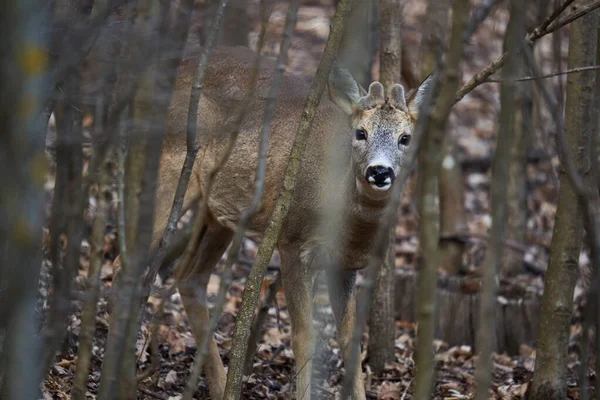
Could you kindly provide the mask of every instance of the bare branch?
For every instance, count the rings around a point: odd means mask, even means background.
[[[101,170],[99,185],[98,208],[92,230],[90,264],[88,272],[87,289],[86,297],[83,306],[77,354],[77,363],[71,395],[73,400],[86,400],[88,374],[91,362],[94,335],[96,323],[96,305],[99,297],[100,285],[100,275],[104,258],[104,238],[107,215],[112,195],[112,191],[110,186],[112,173],[115,164],[110,160],[105,160]]]
[[[191,257],[198,245],[201,232],[204,228],[208,205],[208,199],[216,177],[229,158],[241,129],[242,124],[250,108],[256,87],[259,71],[262,49],[264,45],[268,21],[270,14],[266,9],[262,9],[262,20],[258,43],[258,50],[253,65],[248,89],[232,124],[231,132],[225,149],[221,155],[219,160],[211,170],[206,185],[206,190],[201,200],[192,235],[192,239],[186,248],[183,259],[177,267],[179,285],[187,284],[183,282],[189,272]],[[198,379],[203,365],[204,357],[223,310],[226,298],[232,279],[232,269],[233,261],[229,262],[228,256],[228,264],[225,268],[221,281],[220,286],[212,316],[200,343],[197,343],[197,351],[191,371],[183,396],[184,400],[191,399],[196,389]],[[239,250],[239,242],[235,251],[235,258]],[[232,249],[237,244],[233,243]]]
[[[395,329],[394,310],[394,276],[396,255],[394,246],[396,233],[394,227],[390,231],[389,243],[386,259],[374,272],[375,288],[371,300],[371,312],[369,318],[369,341],[368,345],[369,363],[375,374],[380,374],[385,367],[385,363],[392,360],[394,352]],[[379,80],[386,89],[399,82],[401,77],[402,54],[401,37],[401,24],[402,4],[397,0],[381,0],[380,5],[380,67]],[[398,220],[396,215],[394,221]]]
[[[258,300],[259,292],[265,271],[279,237],[283,223],[289,209],[296,178],[302,157],[315,115],[316,110],[320,102],[341,38],[345,21],[350,9],[351,0],[340,0],[337,7],[332,26],[320,64],[317,70],[316,77],[311,86],[286,169],[282,190],[276,204],[275,209],[268,222],[266,231],[258,252],[255,265],[248,278],[242,300],[242,304],[236,319],[231,357],[238,357],[241,361],[238,371],[234,372],[230,366],[228,374],[228,380],[225,392],[225,399],[231,400],[239,398],[243,371],[243,362],[246,352],[248,338],[250,334],[249,329]]]
[[[492,208],[492,225],[484,262],[480,305],[479,322],[476,340],[476,345],[479,355],[476,371],[477,389],[477,400],[489,399],[488,391],[491,380],[492,361],[491,357],[494,346],[493,339],[489,332],[495,325],[496,282],[502,259],[506,220],[508,214],[507,201],[508,174],[509,160],[508,156],[511,142],[514,136],[514,129],[513,114],[516,84],[514,79],[519,70],[518,56],[521,31],[523,24],[519,0],[511,0],[510,7],[510,18],[505,37],[505,44],[509,60],[502,72],[504,82],[501,88],[501,100],[500,123],[492,173],[494,178],[491,190]]]
[[[276,69],[273,82],[268,95],[259,147],[259,154],[255,184],[255,188],[251,204],[241,215],[232,244],[228,252],[224,276],[227,280],[222,278],[220,291],[225,292],[231,283],[231,273],[233,265],[237,258],[245,234],[252,220],[258,211],[263,196],[267,163],[267,155],[269,144],[271,126],[275,113],[276,100],[278,96],[287,60],[288,51],[291,45],[292,33],[297,23],[297,13],[300,5],[299,1],[295,0],[289,5],[279,55],[276,62]],[[248,343],[246,338],[246,349],[237,353],[233,351],[236,349],[235,340],[230,355],[228,375],[228,381],[226,386],[225,397],[241,392],[241,385],[247,351]],[[240,327],[251,331],[252,326]],[[236,325],[237,331],[237,325],[242,323],[238,319]],[[231,384],[229,379],[233,380]]]
[[[57,155],[57,163],[62,164],[60,169],[65,174],[60,178],[66,180],[58,187],[65,190],[64,194],[58,196],[58,201],[53,204],[53,211],[65,216],[63,229],[66,234],[67,242],[64,260],[62,267],[57,263],[53,265],[54,290],[49,321],[44,331],[45,341],[44,346],[43,367],[45,372],[51,364],[57,348],[63,339],[67,331],[67,325],[70,308],[70,296],[73,278],[78,271],[81,245],[81,236],[83,232],[83,194],[82,190],[83,154],[82,143],[83,139],[82,124],[82,114],[80,110],[80,76],[77,72],[71,78],[67,88],[67,97],[63,103],[65,118],[63,129],[59,129]]]
[[[594,131],[595,121],[586,117],[593,113],[594,100],[593,95],[594,74],[570,77],[567,83],[567,100],[565,112],[568,118],[566,124],[561,103],[541,81],[536,80],[556,122],[557,128],[556,137],[559,156],[563,169],[559,172],[568,179],[561,183],[555,228],[553,236],[551,257],[549,262],[540,323],[541,331],[538,347],[538,360],[532,386],[532,394],[536,399],[563,393],[566,387],[566,372],[565,367],[567,355],[568,333],[576,275],[577,263],[581,245],[580,240],[583,230],[581,214],[586,228],[594,267],[594,278],[588,296],[588,304],[584,319],[584,340],[588,334],[588,324],[594,317],[592,312],[597,288],[598,266],[600,259],[600,232],[598,228],[600,221],[598,189],[597,182],[590,173],[591,135],[597,135]],[[595,63],[598,15],[594,13],[581,20],[570,29],[569,65]],[[526,54],[526,59],[535,75],[539,69],[530,52]],[[559,54],[559,41],[556,37],[555,55]],[[594,31],[594,37],[590,38],[590,31]]]
[[[550,15],[546,20],[524,38],[529,44],[533,44],[542,37],[559,29],[565,25],[572,22],[586,14],[600,7],[600,0],[596,0],[574,13],[553,24],[552,21],[556,21],[562,11],[566,8],[565,3],[571,3],[574,0],[565,0],[565,2]],[[506,62],[507,53],[506,52],[478,73],[468,82],[464,84],[457,92],[455,101],[458,102],[465,96],[478,86],[483,83],[494,73],[504,66]]]
[[[195,160],[199,149],[198,138],[198,109],[203,86],[203,80],[225,16],[226,1],[219,2],[212,27],[200,58],[191,93],[189,105],[186,133],[186,140],[187,146],[186,155],[175,194],[168,222],[155,254],[153,256],[153,261],[144,280],[144,287],[148,287],[153,283],[157,273],[165,257],[180,218],[184,200]],[[178,11],[179,21],[175,27],[189,26],[193,0],[181,4]],[[180,38],[176,38],[185,42],[186,30],[179,28],[185,34],[179,33]]]
[[[453,18],[448,51],[446,55],[445,65],[440,61],[438,70],[441,75],[439,95],[436,99],[428,129],[425,133],[421,159],[420,209],[420,236],[421,253],[418,280],[419,292],[417,302],[418,306],[417,317],[419,328],[417,336],[415,390],[415,398],[430,398],[435,374],[435,368],[433,362],[433,348],[435,313],[435,293],[439,263],[439,203],[437,199],[438,180],[440,174],[445,127],[452,107],[454,103],[453,98],[460,81],[460,64],[463,54],[464,36],[468,21],[469,1],[463,0],[453,0],[452,5]]]
[[[535,76],[528,76],[515,79],[516,82],[530,81],[534,80],[545,79],[564,75],[569,74],[584,72],[592,70],[600,70],[600,66],[588,66],[584,67],[581,67],[569,69],[548,74],[541,75]],[[493,83],[503,83],[502,79],[489,78],[486,82]]]

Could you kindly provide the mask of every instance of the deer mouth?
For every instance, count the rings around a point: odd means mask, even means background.
[[[389,176],[382,179],[378,179],[375,177],[369,177],[368,180],[369,185],[375,190],[380,191],[387,191],[392,185],[392,180]]]

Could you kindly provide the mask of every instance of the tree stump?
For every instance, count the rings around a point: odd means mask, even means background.
[[[479,315],[480,281],[476,276],[460,276],[438,275],[436,298],[437,316],[435,337],[446,342],[451,346],[468,345],[474,348]],[[500,286],[497,298],[495,337],[496,352],[517,355],[521,344],[533,346],[537,338],[542,292],[538,287],[527,287],[503,281]],[[416,294],[417,288],[416,271],[411,269],[397,269],[395,280],[395,303],[397,319],[415,322],[416,318]]]

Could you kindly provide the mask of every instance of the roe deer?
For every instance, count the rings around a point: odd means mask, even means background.
[[[373,82],[366,93],[347,71],[336,65],[329,77],[329,100],[324,96],[318,109],[294,192],[292,204],[277,245],[280,254],[284,289],[292,325],[292,347],[299,373],[297,383],[298,398],[310,399],[311,361],[314,350],[312,315],[312,279],[316,271],[310,262],[316,252],[325,249],[344,267],[331,271],[330,293],[338,331],[338,337],[344,360],[350,360],[348,346],[355,324],[355,277],[358,270],[367,266],[376,231],[381,225],[394,181],[407,150],[427,80],[405,101],[403,86],[396,84],[389,88],[388,98],[380,82]],[[262,62],[251,111],[244,122],[231,156],[217,177],[208,200],[208,214],[199,245],[195,253],[193,271],[178,277],[178,287],[196,342],[200,343],[209,318],[206,302],[206,288],[212,271],[230,243],[240,215],[249,205],[252,199],[259,140],[267,93],[271,84],[274,63]],[[216,48],[205,78],[198,116],[201,148],[195,163],[184,206],[204,195],[204,186],[209,172],[226,144],[224,128],[243,100],[255,55],[246,48]],[[301,116],[309,85],[299,78],[287,75],[283,79],[273,122],[263,200],[259,212],[252,221],[247,237],[259,241],[274,207],[283,179],[286,163]],[[194,61],[184,60],[179,70],[169,115],[169,124],[161,161],[153,244],[156,246],[166,225],[186,151],[186,125],[188,105],[195,69]],[[334,138],[340,139],[341,147],[335,149],[347,160],[345,173],[335,178],[344,189],[342,244],[339,248],[329,248],[315,233],[321,208],[321,193],[329,189],[324,187],[325,150]],[[212,399],[222,399],[226,376],[216,343],[211,341],[204,364]],[[358,366],[353,391],[353,399],[365,399],[361,368]],[[345,127],[334,124],[335,119],[342,117]]]

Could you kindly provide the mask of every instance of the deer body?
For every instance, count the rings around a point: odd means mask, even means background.
[[[330,295],[338,328],[338,336],[345,360],[349,357],[348,344],[354,328],[354,282],[356,270],[366,267],[373,247],[372,241],[381,224],[393,180],[401,161],[403,150],[400,138],[409,135],[414,121],[397,87],[389,102],[384,100],[381,85],[374,82],[366,96],[347,72],[330,77],[330,96],[336,101],[323,97],[317,113],[298,176],[291,206],[277,245],[282,261],[283,284],[292,324],[292,344],[299,375],[297,384],[298,398],[310,399],[310,370],[314,348],[312,320],[312,279],[317,268],[312,262],[317,252],[326,251],[341,268],[330,271]],[[196,341],[200,342],[208,317],[206,306],[206,287],[212,271],[231,241],[241,213],[251,204],[266,99],[274,69],[273,62],[263,62],[250,112],[244,122],[231,156],[217,177],[209,196],[207,221],[195,258],[194,270],[178,277],[179,289]],[[201,144],[184,204],[203,196],[208,174],[227,144],[232,119],[244,98],[255,54],[245,48],[217,48],[205,77],[198,117],[199,136]],[[275,205],[282,184],[287,162],[302,113],[309,85],[298,78],[287,76],[283,80],[272,125],[263,198],[259,211],[251,223],[247,236],[259,242]],[[186,126],[188,106],[195,68],[193,63],[184,62],[180,68],[169,116],[169,125],[161,161],[153,244],[158,243],[167,221],[186,151]],[[317,230],[323,211],[323,193],[332,190],[342,194],[341,215],[342,224],[337,246],[333,246],[330,238],[318,237]],[[212,398],[222,398],[225,382],[225,374],[216,344],[212,342],[204,365]],[[347,167],[332,179],[323,179],[328,167],[326,150],[333,148],[347,161]],[[359,366],[353,392],[353,399],[365,399],[361,370]]]

